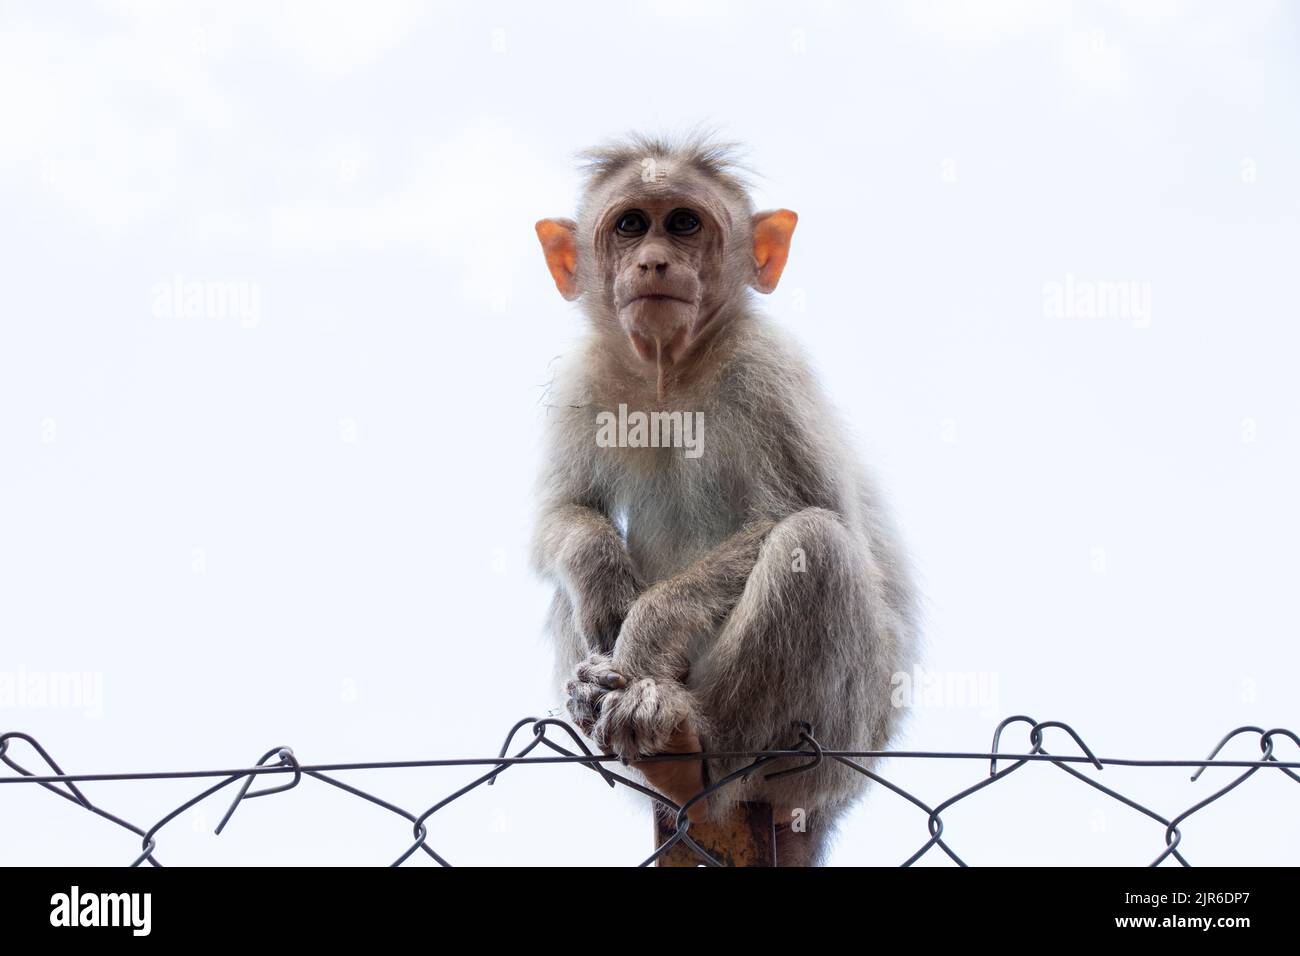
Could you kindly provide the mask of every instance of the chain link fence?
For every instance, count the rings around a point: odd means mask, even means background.
[[[46,749],[30,735],[14,731],[0,735],[0,759],[15,775],[0,776],[0,784],[36,785],[139,837],[141,850],[129,864],[163,866],[159,858],[160,835],[179,815],[222,790],[234,788],[233,798],[215,830],[220,834],[243,801],[283,793],[313,779],[403,818],[411,824],[410,844],[394,850],[391,866],[399,866],[421,852],[443,867],[452,865],[429,841],[429,819],[476,788],[493,785],[507,771],[513,776],[526,766],[572,764],[600,775],[610,787],[625,786],[643,793],[660,804],[675,822],[670,836],[638,865],[649,866],[681,842],[706,865],[721,865],[691,837],[686,809],[778,759],[800,758],[803,763],[780,774],[807,772],[827,760],[844,763],[917,809],[918,829],[924,825],[927,837],[900,865],[910,866],[928,854],[941,853],[958,866],[967,865],[951,844],[944,827],[943,814],[958,803],[1032,764],[1047,764],[1163,826],[1163,847],[1153,854],[1151,867],[1170,860],[1187,867],[1181,824],[1262,771],[1283,774],[1300,785],[1300,762],[1278,760],[1273,747],[1284,737],[1300,747],[1300,737],[1289,729],[1242,726],[1227,733],[1204,760],[1098,758],[1069,724],[1016,715],[997,724],[989,753],[895,751],[847,752],[824,749],[810,726],[804,725],[790,749],[737,753],[659,755],[649,760],[696,760],[706,757],[745,758],[749,764],[710,785],[680,806],[620,772],[619,758],[593,753],[572,726],[554,717],[522,718],[512,727],[496,757],[303,765],[289,747],[270,748],[252,767],[168,772],[67,774]],[[1209,767],[1235,768],[1239,773],[1228,783],[1168,817],[1080,771],[1085,766],[1101,770],[1107,766],[1195,768],[1193,782]],[[120,781],[189,779],[219,779],[147,827],[138,826],[91,801],[80,785]],[[349,771],[459,767],[484,767],[484,773],[416,813],[339,779]],[[988,762],[988,776],[932,805],[861,763],[875,757],[896,760],[960,760]],[[1257,760],[1219,760],[1218,755],[1228,742],[1241,736],[1256,738],[1262,756]],[[998,751],[1004,731],[1013,724],[1027,725],[1030,750],[1020,753]],[[1055,728],[1064,733],[1080,751],[1076,754],[1049,753],[1044,746],[1044,732]],[[24,764],[17,756],[25,748],[31,751]],[[32,770],[32,755],[44,766]]]

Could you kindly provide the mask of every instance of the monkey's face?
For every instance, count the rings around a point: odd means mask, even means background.
[[[752,214],[748,197],[702,171],[666,162],[650,166],[652,175],[646,176],[644,166],[630,166],[587,191],[578,223],[565,219],[545,219],[535,225],[552,276],[565,299],[586,298],[589,313],[598,326],[622,339],[629,355],[657,373],[662,393],[665,369],[686,364],[696,345],[730,313],[726,305],[742,297],[749,286],[765,294],[774,290],[784,267],[797,217],[787,209]]]
[[[602,247],[597,258],[604,263],[612,309],[635,354],[646,363],[673,365],[681,360],[716,312],[721,236],[719,225],[708,211],[686,203],[688,197],[671,196],[660,198],[642,196],[614,206],[599,220],[595,241]]]

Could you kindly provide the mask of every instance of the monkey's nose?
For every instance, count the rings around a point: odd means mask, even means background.
[[[662,275],[666,273],[669,263],[665,260],[656,259],[654,260],[639,262],[639,268],[642,273],[648,273],[652,268],[657,274]]]

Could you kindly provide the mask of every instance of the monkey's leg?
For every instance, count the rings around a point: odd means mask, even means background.
[[[656,583],[635,601],[624,622],[612,656],[597,652],[578,662],[567,685],[569,711],[576,724],[600,746],[637,765],[653,786],[680,804],[703,789],[702,765],[694,761],[637,762],[639,756],[698,751],[705,720],[682,681],[689,671],[689,646],[712,637],[740,596],[771,522],[756,522],[733,535],[678,575]],[[692,820],[704,806],[691,809]]]
[[[774,808],[774,820],[776,865],[780,867],[811,867],[819,865],[824,855],[830,836],[823,813],[819,811],[809,812],[804,818],[798,818],[785,808]]]
[[[626,677],[651,677],[661,680],[680,681],[690,668],[691,648],[702,641],[711,641],[739,599],[773,522],[759,519],[747,524],[678,574],[655,583],[642,592],[629,609],[614,648],[614,668]]]
[[[812,723],[817,740],[827,749],[867,750],[885,741],[894,716],[890,704],[890,678],[895,668],[896,624],[881,591],[879,569],[874,567],[868,542],[849,531],[837,514],[821,509],[806,509],[779,522],[768,535],[739,599],[711,647],[697,660],[687,683],[712,731],[703,738],[707,751],[782,749],[798,745],[799,721]],[[808,764],[806,759],[776,760],[734,787],[728,799],[769,802],[783,814],[820,819],[819,831],[833,823],[834,810],[862,792],[866,778],[836,761],[824,761],[816,769],[768,780],[769,773]],[[787,833],[787,858],[815,859],[822,851],[820,834],[813,836],[810,828]],[[740,761],[710,761],[714,780],[742,765]]]

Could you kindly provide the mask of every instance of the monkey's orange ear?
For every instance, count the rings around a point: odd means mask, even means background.
[[[753,243],[753,252],[755,263],[755,276],[752,283],[757,290],[763,293],[771,293],[777,287],[788,257],[792,235],[798,220],[797,214],[787,209],[755,213],[752,219]]]
[[[580,292],[576,280],[577,252],[575,233],[575,224],[572,220],[560,218],[538,220],[535,227],[539,239],[543,248],[548,268],[562,296],[569,301],[579,298]]]

